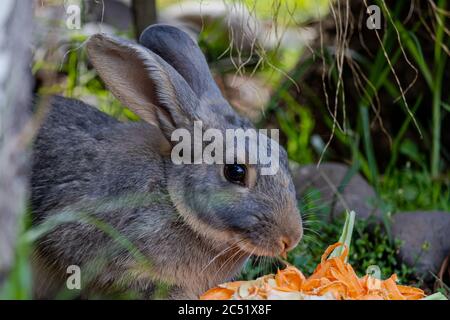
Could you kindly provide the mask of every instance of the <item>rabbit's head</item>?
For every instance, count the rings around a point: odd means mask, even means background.
[[[249,136],[241,149],[236,151],[233,160],[228,157],[227,143],[223,141],[223,149],[217,148],[212,154],[222,157],[224,163],[208,163],[197,155],[175,154],[193,163],[179,163],[173,160],[174,150],[180,141],[172,141],[175,136],[181,138],[179,133],[188,134],[196,142],[195,134],[214,133],[214,138],[209,136],[200,141],[200,148],[207,148],[207,140],[214,141],[221,135],[225,141],[229,129],[254,129],[251,123],[237,114],[223,98],[211,75],[205,58],[196,43],[183,31],[167,25],[156,25],[150,27],[142,34],[139,45],[102,34],[92,36],[87,43],[88,54],[96,70],[116,97],[145,121],[159,128],[164,141],[161,145],[160,152],[165,158],[167,188],[173,203],[179,213],[190,227],[213,243],[216,241],[235,245],[247,253],[272,256],[282,254],[296,245],[302,234],[301,216],[298,211],[294,188],[289,172],[286,152],[273,140],[264,135]],[[263,174],[268,169],[266,165],[249,161],[254,152],[276,152],[275,172]],[[199,145],[192,142],[192,150],[197,149]],[[199,124],[203,127],[194,129],[194,123]]]

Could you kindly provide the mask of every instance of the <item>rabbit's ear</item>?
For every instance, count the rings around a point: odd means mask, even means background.
[[[158,126],[169,141],[173,130],[180,127],[189,128],[195,119],[195,108],[198,104],[198,100],[188,84],[175,70],[156,54],[138,45],[104,34],[98,34],[91,37],[87,43],[87,52],[91,62],[102,79],[118,100],[128,107],[148,123]]]
[[[188,83],[199,99],[218,100],[223,100],[221,93],[212,76],[205,58],[198,45],[187,33],[175,27],[168,25],[158,24],[149,27],[141,34],[140,41],[141,44],[157,54],[173,67]]]

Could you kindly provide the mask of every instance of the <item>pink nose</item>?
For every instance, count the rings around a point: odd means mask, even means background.
[[[287,252],[293,249],[298,243],[301,237],[302,236],[293,236],[295,237],[289,236],[282,236],[281,239],[281,244],[282,252]]]
[[[302,237],[303,233],[302,223],[297,220],[296,223],[293,223],[289,225],[289,226],[280,239],[280,247],[281,245],[282,252],[287,252],[291,250],[296,247]]]

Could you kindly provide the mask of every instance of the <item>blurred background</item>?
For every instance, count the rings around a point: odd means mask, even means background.
[[[308,0],[132,0],[4,1],[0,6],[0,21],[5,27],[0,36],[0,210],[0,298],[31,298],[32,283],[29,260],[33,236],[28,224],[26,205],[28,148],[46,110],[30,114],[25,106],[35,93],[41,97],[57,94],[82,100],[123,121],[137,121],[137,116],[120,104],[105,87],[88,61],[82,46],[89,35],[103,31],[135,41],[146,26],[159,22],[180,26],[197,40],[207,58],[216,81],[224,95],[238,112],[250,118],[258,128],[279,128],[281,141],[288,152],[300,207],[305,223],[305,237],[301,244],[289,254],[288,260],[307,274],[312,272],[324,249],[338,240],[345,210],[355,210],[357,216],[350,261],[362,276],[372,264],[380,268],[382,278],[396,272],[401,282],[416,284],[429,292],[438,290],[448,295],[450,280],[450,108],[450,3],[445,0],[410,1]],[[255,258],[249,261],[240,277],[248,280],[275,270],[281,265],[274,259]]]

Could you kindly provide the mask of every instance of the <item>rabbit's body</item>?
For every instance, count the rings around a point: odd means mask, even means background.
[[[95,212],[98,219],[106,221],[121,234],[126,235],[147,258],[157,276],[152,279],[176,285],[171,297],[197,298],[199,294],[215,284],[225,281],[235,275],[248,255],[242,252],[238,255],[233,249],[212,261],[226,247],[224,243],[212,243],[203,239],[182,221],[168,195],[164,171],[169,164],[158,153],[160,134],[150,125],[144,122],[121,123],[94,108],[76,100],[55,97],[51,110],[38,135],[35,144],[32,184],[32,201],[34,217],[39,222],[55,213],[61,213],[73,207],[73,212]],[[59,284],[63,285],[67,277],[66,268],[71,265],[81,266],[100,258],[105,258],[104,265],[96,269],[96,287],[102,291],[115,291],[108,286],[114,281],[123,278],[122,288],[134,290],[150,297],[153,291],[153,282],[140,274],[133,283],[126,283],[127,270],[139,274],[139,266],[128,249],[111,241],[110,236],[90,225],[71,223],[57,228],[44,238],[45,248],[36,252],[39,263],[50,261],[49,266],[40,266],[38,281],[40,285],[35,292],[40,297],[50,297],[54,295],[49,277],[60,275]],[[119,208],[103,210],[102,205],[114,205],[114,198]],[[63,242],[52,240],[63,238]],[[215,273],[222,266],[220,273]],[[114,259],[114,265],[109,264]]]
[[[139,192],[147,188],[154,190],[164,183],[163,179],[161,157],[158,153],[151,150],[154,137],[151,126],[143,122],[134,122],[122,123],[92,107],[79,101],[60,97],[55,97],[46,120],[43,124],[35,143],[35,163],[33,173],[33,202],[38,209],[35,213],[36,218],[50,209],[74,203],[76,201],[96,197],[117,196],[124,190]],[[132,161],[138,161],[137,166]],[[146,133],[151,139],[145,137]]]
[[[196,298],[207,289],[235,276],[251,254],[275,256],[284,253],[296,245],[302,234],[301,218],[298,212],[294,188],[289,172],[286,152],[272,139],[265,139],[264,152],[277,150],[278,170],[271,175],[263,175],[264,165],[246,162],[253,150],[247,145],[228,163],[177,163],[173,158],[174,133],[182,132],[195,135],[194,123],[202,122],[205,130],[211,128],[222,135],[229,129],[254,129],[250,122],[236,114],[222,96],[211,75],[205,59],[197,45],[187,34],[171,26],[156,25],[143,32],[140,45],[105,35],[94,35],[87,43],[87,52],[94,67],[114,95],[141,118],[140,122],[122,123],[81,102],[62,98],[55,99],[35,142],[32,178],[32,204],[34,225],[53,226],[38,241],[35,258],[38,297],[51,297],[66,284],[68,266],[76,265],[81,268],[82,292],[108,294],[132,290],[151,298],[155,283],[161,282],[174,286],[170,294],[173,298]]]

